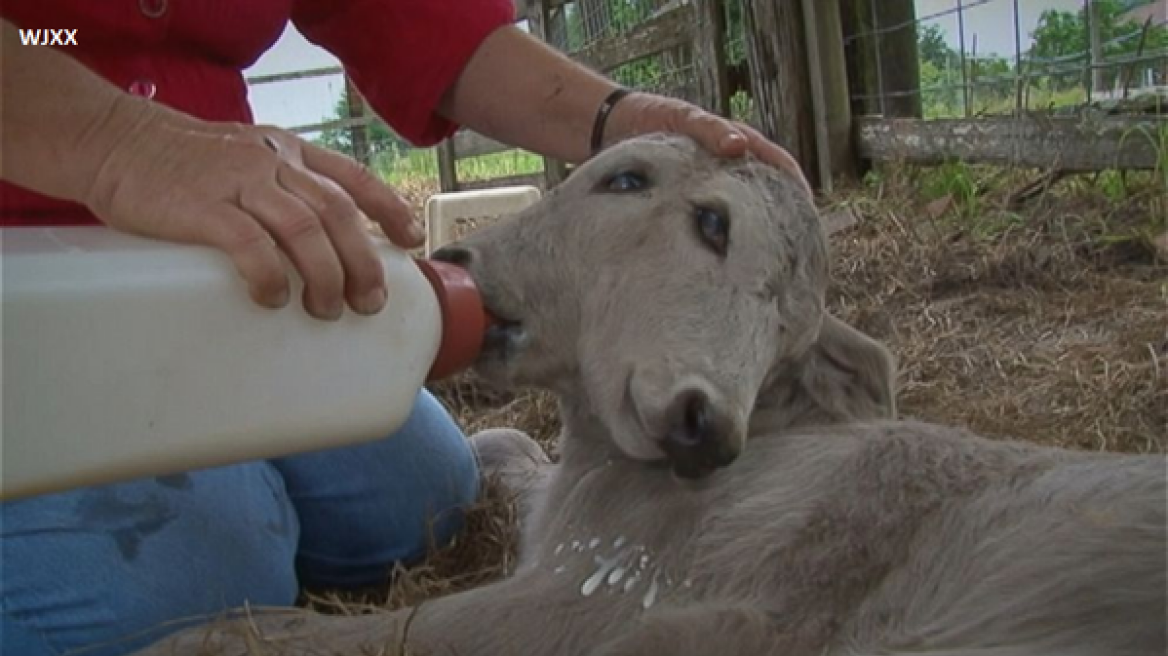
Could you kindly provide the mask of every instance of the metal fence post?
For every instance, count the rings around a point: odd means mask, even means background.
[[[349,119],[366,119],[360,123],[349,126],[353,158],[365,166],[371,164],[369,142],[369,117],[364,100],[348,75],[344,77]]]

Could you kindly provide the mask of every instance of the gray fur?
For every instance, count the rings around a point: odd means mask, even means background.
[[[243,635],[256,626],[279,654],[362,654],[397,645],[409,616],[408,644],[422,654],[565,656],[892,656],[1162,656],[1166,649],[1165,457],[1075,452],[978,437],[960,429],[895,419],[894,360],[883,346],[825,313],[823,298],[828,278],[826,241],[813,208],[789,179],[754,162],[715,160],[677,138],[649,137],[617,146],[587,164],[533,209],[466,238],[471,270],[493,310],[524,325],[478,366],[481,374],[507,385],[535,385],[558,393],[564,426],[561,463],[554,466],[532,453],[527,437],[510,430],[475,436],[486,463],[526,490],[520,565],[508,579],[396,613],[356,617],[261,615],[217,629],[189,631],[154,647],[150,654],[248,653]],[[742,451],[736,462],[694,482],[678,480],[658,444],[672,397],[685,386],[702,388],[726,417],[726,443]],[[721,204],[732,219],[729,253],[723,260],[696,237],[693,204]],[[647,173],[653,185],[644,193],[603,193],[607,176],[630,167]],[[587,581],[614,556],[628,571],[603,577],[593,591]]]

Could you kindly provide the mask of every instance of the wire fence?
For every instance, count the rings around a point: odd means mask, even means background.
[[[867,114],[888,115],[890,106],[903,99],[920,105],[914,111],[927,118],[1015,115],[1037,111],[1072,113],[1088,104],[1143,97],[1168,98],[1168,22],[1164,17],[1164,2],[1141,3],[1118,0],[1082,0],[1074,10],[1066,10],[1066,4],[1039,0],[954,0],[951,7],[882,26],[874,8],[869,27],[844,36],[844,44],[874,62],[876,81],[866,89],[853,86],[851,97]],[[882,51],[883,42],[908,38],[916,40],[918,80],[889,83],[899,72],[889,70]],[[1013,46],[1006,52],[979,52],[978,33],[970,28],[969,17],[973,11],[991,12],[999,18],[994,25],[1010,35]],[[1021,24],[1022,8],[1040,12],[1037,24],[1025,32]]]
[[[848,94],[861,115],[901,116],[907,100],[915,116],[926,118],[977,117],[1040,112],[1076,112],[1088,104],[1108,106],[1111,111],[1126,98],[1168,98],[1168,23],[1164,15],[1166,0],[1141,9],[1129,0],[990,0],[953,0],[937,9],[944,0],[918,0],[908,18],[889,18],[883,0],[826,0],[863,7],[872,14],[845,26],[842,38],[849,64]],[[692,30],[703,15],[692,10],[696,0],[553,0],[546,5],[544,32],[550,45],[587,63],[606,62],[603,72],[627,87],[695,101],[701,64],[690,41],[675,39],[648,55],[625,60],[618,51],[647,33],[666,36]],[[414,149],[373,114],[336,66],[248,78],[249,86],[286,84],[298,80],[331,77],[340,81],[336,114],[310,124],[281,127],[354,157],[395,181],[408,177],[437,178],[439,169],[434,149]],[[721,0],[725,60],[731,69],[732,113],[736,119],[753,121],[747,56],[749,38],[743,0]],[[459,178],[484,179],[539,173],[544,162],[533,154],[516,151],[475,156],[457,162]],[[910,42],[911,66],[887,56],[886,47],[897,40]],[[986,47],[986,36],[992,36],[997,48]],[[864,59],[872,70],[855,65]]]
[[[611,48],[624,38],[655,22],[668,32],[679,22],[677,9],[690,4],[691,0],[571,0],[567,2],[548,2],[546,40],[560,51],[581,58],[617,63],[603,72],[619,83],[634,89],[693,100],[698,72],[691,47],[680,45],[660,49],[648,55],[625,60],[614,60]],[[304,137],[355,158],[391,179],[438,176],[437,150],[415,148],[399,137],[364,104],[359,93],[347,85],[342,67],[334,66],[302,71],[249,77],[247,81],[251,87],[286,84],[307,79],[334,77],[341,82],[336,115],[308,124],[284,127]],[[530,153],[513,151],[505,153],[491,153],[458,161],[459,178],[470,180],[531,174],[542,170],[543,160]],[[530,22],[524,19],[517,22],[523,29],[531,29]]]
[[[550,15],[549,42],[558,49],[569,54],[584,55],[603,48],[615,38],[630,35],[651,22],[689,4],[689,0],[574,0],[554,7]],[[631,88],[693,100],[693,87],[697,74],[691,49],[686,47],[675,47],[647,56],[633,59],[605,72],[618,83]]]

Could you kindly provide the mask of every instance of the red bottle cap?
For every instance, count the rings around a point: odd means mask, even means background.
[[[485,334],[491,320],[483,305],[478,289],[468,272],[460,266],[435,260],[415,259],[417,265],[434,289],[440,308],[442,327],[441,341],[436,358],[426,380],[430,382],[445,378],[471,366],[481,351]]]

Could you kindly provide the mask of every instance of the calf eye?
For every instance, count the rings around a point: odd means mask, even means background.
[[[625,171],[616,174],[609,178],[606,184],[608,190],[615,192],[627,192],[640,190],[648,186],[647,180],[641,174],[629,171]]]
[[[699,206],[695,211],[695,216],[698,232],[703,241],[720,255],[725,255],[727,250],[730,222],[720,211]]]

